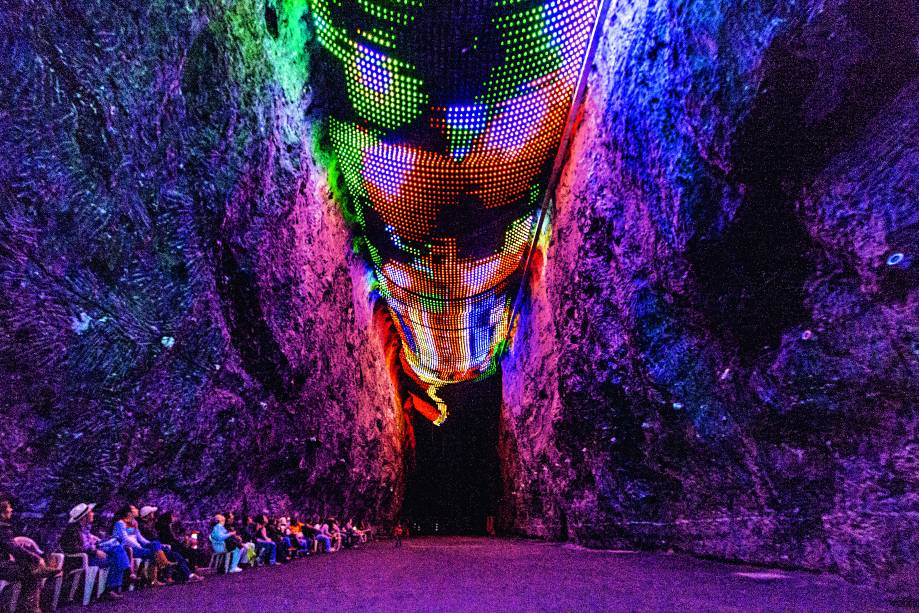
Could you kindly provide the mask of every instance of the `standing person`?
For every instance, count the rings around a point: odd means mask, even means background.
[[[11,523],[14,511],[12,499],[0,495],[0,580],[21,582],[21,597],[19,607],[20,613],[41,613],[39,605],[41,580],[60,574],[61,570],[57,567],[46,564],[43,558],[33,548],[21,545],[17,542]]]
[[[393,534],[395,541],[395,547],[400,548],[402,545],[402,540],[404,529],[399,521],[394,528]]]
[[[95,504],[79,503],[69,511],[69,521],[60,539],[61,550],[66,554],[86,554],[89,564],[108,570],[105,596],[110,599],[118,599],[122,597],[120,593],[123,583],[125,572],[131,569],[130,559],[124,547],[114,538],[104,540],[92,533]]]
[[[227,545],[227,541],[236,536],[235,532],[227,530],[225,526],[226,518],[221,514],[217,514],[214,518],[216,522],[211,531],[209,537],[213,551],[218,554],[226,554],[231,556],[231,562],[228,573],[237,573],[243,571],[238,566],[242,549],[238,547],[228,552]]]

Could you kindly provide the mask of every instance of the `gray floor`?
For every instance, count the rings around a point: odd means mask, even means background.
[[[256,569],[231,576],[211,576],[199,584],[148,589],[129,594],[119,603],[100,603],[85,611],[155,611],[164,613],[203,612],[396,611],[810,611],[895,611],[879,593],[851,585],[835,577],[724,564],[675,555],[584,550],[573,546],[517,540],[451,537],[410,539],[398,550],[389,542],[372,544],[356,550],[299,560],[281,567]]]

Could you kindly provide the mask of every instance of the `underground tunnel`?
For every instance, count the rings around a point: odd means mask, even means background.
[[[313,579],[329,586],[326,607],[343,610],[900,610],[917,606],[919,577],[919,6],[916,1],[793,0],[741,4],[718,0],[153,0],[145,2],[7,2],[0,14],[0,610],[88,606],[100,610],[299,610],[318,603],[294,588]],[[65,555],[91,531],[109,551],[102,562]],[[163,550],[130,540],[134,524],[145,540],[173,543]]]

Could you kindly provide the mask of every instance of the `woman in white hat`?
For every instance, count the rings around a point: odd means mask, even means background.
[[[67,554],[85,553],[91,565],[109,569],[108,578],[106,582],[106,594],[109,598],[116,599],[121,597],[119,593],[122,587],[125,572],[130,569],[130,561],[126,550],[114,539],[103,540],[92,533],[95,503],[79,503],[69,511],[69,521],[60,539],[61,550]]]

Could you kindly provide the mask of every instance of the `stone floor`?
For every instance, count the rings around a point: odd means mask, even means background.
[[[897,611],[876,592],[850,585],[835,577],[716,563],[681,555],[588,550],[572,546],[519,540],[454,537],[408,539],[400,550],[390,542],[374,543],[359,549],[302,560],[280,567],[256,569],[231,576],[211,576],[199,584],[142,590],[128,595],[118,603],[98,603],[86,611],[156,611],[160,613],[346,611],[802,611]]]

